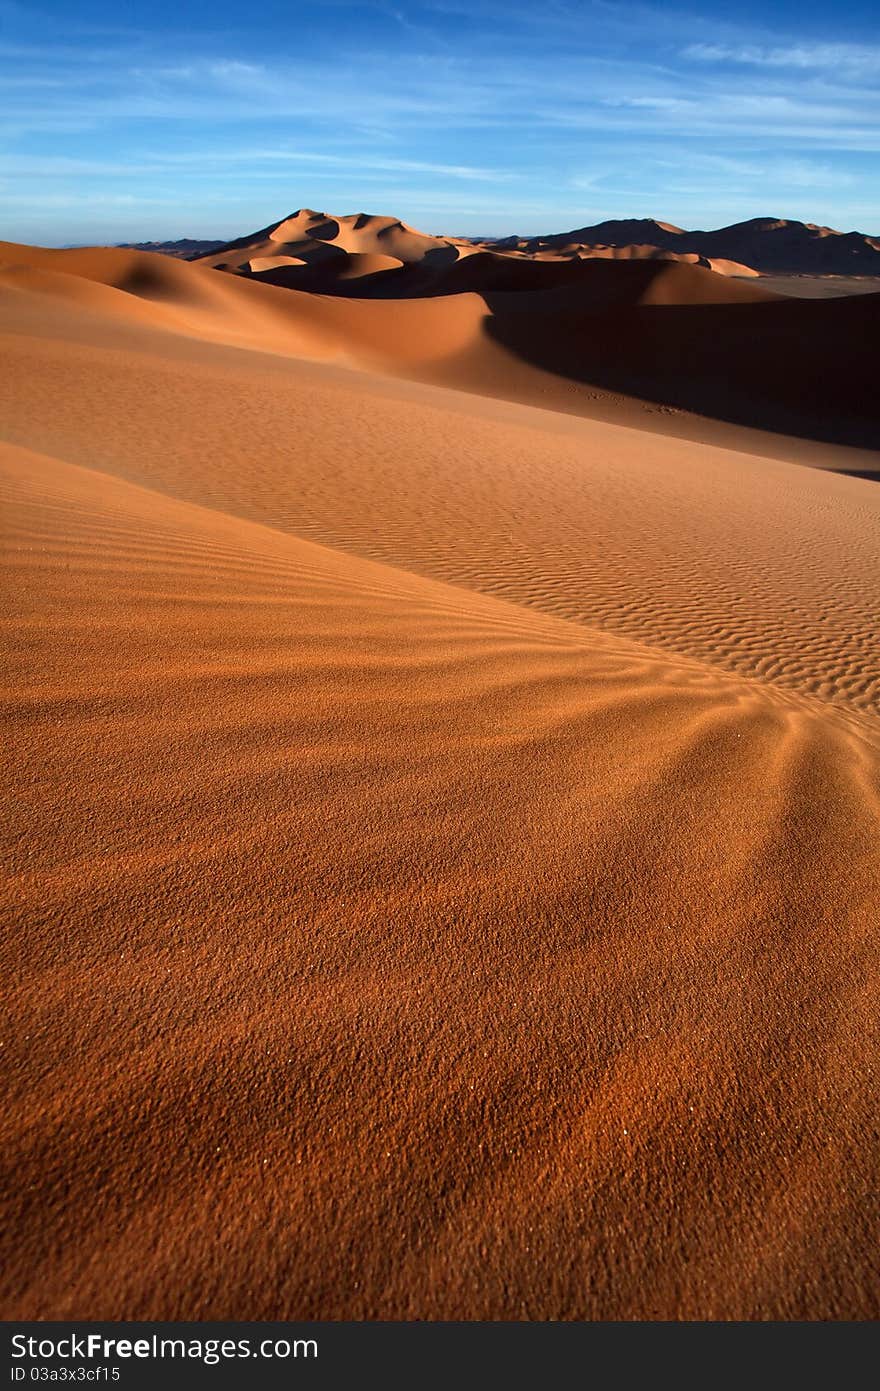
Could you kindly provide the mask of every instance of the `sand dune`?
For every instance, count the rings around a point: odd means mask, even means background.
[[[761,273],[743,264],[725,257],[715,256],[706,259],[705,263],[709,269],[718,274],[740,278],[757,278]]]
[[[229,269],[243,266],[254,255],[292,255],[304,260],[329,265],[350,255],[366,255],[390,257],[401,263],[418,263],[428,260],[434,264],[449,263],[470,252],[470,244],[460,239],[431,237],[417,231],[395,218],[361,213],[337,217],[304,208],[276,223],[232,242],[202,258],[208,264]]]
[[[877,709],[879,677],[867,659],[876,631],[876,594],[860,578],[877,561],[877,502],[870,484],[693,444],[586,420],[559,422],[553,415],[425,388],[391,396],[364,374],[327,375],[259,355],[180,341],[158,332],[114,342],[97,316],[88,331],[82,316],[76,345],[43,336],[40,324],[2,339],[6,369],[0,399],[10,441],[96,467],[181,498],[466,585],[710,660],[748,675],[767,671],[775,681],[859,708]],[[688,546],[678,544],[678,518],[688,515]],[[21,304],[13,307],[19,331],[28,325]],[[848,547],[864,564],[840,565]],[[791,625],[793,595],[799,595],[799,623]],[[705,580],[694,593],[694,565]]]
[[[880,900],[880,667],[877,650],[880,489],[863,480],[480,395],[479,374],[545,373],[497,334],[541,317],[471,292],[401,303],[305,294],[131,252],[39,253],[8,247],[2,256],[2,497],[7,741],[4,958],[12,1024],[6,1037],[4,1312],[14,1318],[861,1318],[877,1316],[877,907]],[[675,312],[773,315],[789,305],[764,295],[681,306],[681,296],[718,279],[695,267],[607,263],[595,272],[626,277],[592,323]],[[536,290],[548,318],[561,287]],[[470,393],[449,387],[468,369]]]
[[[0,243],[0,285],[29,292],[42,288],[47,315],[53,299],[75,299],[85,311],[92,305],[126,325],[134,320],[204,339],[399,375],[568,413],[595,416],[676,435],[859,473],[874,472],[880,436],[873,365],[880,327],[873,295],[857,295],[834,301],[791,300],[772,293],[759,282],[728,280],[698,266],[659,262],[522,262],[480,251],[447,267],[445,291],[401,300],[372,297],[369,284],[399,273],[363,267],[346,280],[348,257],[331,278],[310,268],[279,264],[247,279],[145,253],[99,248],[55,252]],[[31,321],[35,309],[19,301],[11,316],[21,328]],[[791,435],[812,442],[792,449]],[[419,266],[407,266],[407,275],[422,276]]]
[[[779,218],[757,218],[711,231],[690,231],[653,219],[612,220],[547,237],[511,239],[521,251],[532,254],[578,246],[588,249],[605,246],[626,249],[636,244],[679,255],[693,254],[712,263],[734,262],[737,268],[729,273],[741,275],[745,266],[759,272],[799,274],[877,275],[880,271],[880,239],[856,232],[842,233],[831,228]]]
[[[830,228],[776,218],[758,218],[712,231],[689,231],[655,219],[613,220],[554,235],[478,240],[427,236],[393,218],[362,214],[339,217],[303,209],[262,230],[245,236],[221,248],[209,247],[205,260],[230,271],[244,268],[250,248],[254,255],[272,254],[269,248],[283,246],[287,252],[325,267],[351,253],[383,253],[436,275],[477,250],[516,261],[612,259],[617,260],[668,260],[696,264],[727,277],[754,277],[760,274],[880,275],[880,240],[861,233],[841,233]],[[400,276],[398,288],[402,291],[409,278]]]
[[[221,239],[203,239],[180,238],[172,240],[143,242],[137,243],[123,243],[118,245],[130,249],[159,253],[186,260],[211,253],[227,243]]]
[[[159,251],[174,257],[204,258],[227,269],[246,269],[248,247],[256,248],[253,255],[272,255],[279,244],[326,269],[349,254],[390,254],[403,263],[437,270],[479,249],[521,260],[611,259],[616,260],[670,260],[699,265],[723,275],[744,278],[759,276],[876,277],[880,272],[880,238],[857,232],[843,233],[828,227],[771,217],[756,218],[712,231],[690,231],[656,219],[612,220],[557,234],[479,239],[427,236],[394,218],[361,213],[338,217],[305,209],[233,242],[183,240],[135,244],[134,250]],[[409,277],[399,277],[398,289],[402,291]]]
[[[218,248],[212,247],[199,260],[225,272],[254,273],[254,261],[290,257],[302,268],[298,277],[287,282],[297,288],[320,289],[322,276],[328,280],[329,289],[348,263],[378,257],[387,264],[375,268],[397,273],[385,275],[380,283],[383,293],[399,296],[449,293],[456,289],[458,263],[475,258],[484,271],[493,269],[508,278],[510,288],[532,287],[534,273],[528,267],[556,264],[565,278],[570,263],[588,260],[662,260],[703,266],[725,276],[754,277],[759,273],[719,254],[716,262],[697,252],[643,242],[585,242],[580,234],[532,241],[513,238],[484,242],[427,236],[392,217],[360,214],[337,217],[303,209],[276,223]],[[469,268],[471,284],[477,271],[473,263]],[[644,224],[673,232],[662,224]]]

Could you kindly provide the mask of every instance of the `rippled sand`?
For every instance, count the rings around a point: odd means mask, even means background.
[[[200,297],[209,272],[175,265],[162,301],[103,284],[97,277],[16,269],[0,307],[4,337],[2,484],[6,747],[6,1034],[4,1313],[15,1318],[861,1318],[878,1316],[877,931],[880,903],[880,492],[873,483],[726,449],[346,369],[291,292],[219,281],[210,332]],[[277,355],[252,351],[221,328],[232,296],[235,334],[277,304]]]

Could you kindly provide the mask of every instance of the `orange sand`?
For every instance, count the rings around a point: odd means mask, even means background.
[[[6,746],[5,1035],[3,1314],[17,1318],[862,1318],[878,1316],[877,996],[880,889],[880,490],[871,482],[740,451],[525,404],[523,356],[483,332],[488,303],[477,291],[402,303],[324,298],[133,252],[48,253],[6,248],[0,300]],[[408,229],[361,253],[403,260]],[[597,262],[602,277],[631,272],[631,263]],[[466,360],[486,374],[456,391]],[[824,463],[843,466],[847,451],[830,442]]]

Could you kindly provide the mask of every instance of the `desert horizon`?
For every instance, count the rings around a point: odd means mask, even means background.
[[[12,1321],[862,1322],[880,1315],[877,1095],[880,871],[880,237],[846,228],[880,223],[867,183],[870,114],[852,115],[875,51],[799,14],[780,38],[726,21],[596,6],[587,39],[580,10],[501,15],[409,3],[364,18],[267,16],[267,35],[297,37],[286,58],[222,37],[196,48],[172,15],[139,40],[73,25],[69,48],[33,59],[17,190],[0,228],[0,440],[4,726],[3,1317]],[[301,122],[296,149],[277,133],[281,117]]]
[[[489,252],[522,254],[543,259],[677,259],[738,278],[773,275],[841,279],[845,283],[874,279],[880,275],[880,237],[853,230],[846,232],[818,224],[767,215],[707,231],[689,231],[654,217],[614,218],[566,232],[522,234],[473,235],[418,232],[402,219],[363,212],[342,214],[338,219],[341,227],[381,227],[386,240],[395,226],[431,244]],[[76,250],[106,244],[125,249],[159,252],[188,260],[202,259],[228,247],[237,249],[261,236],[267,237],[283,224],[308,217],[316,225],[337,221],[337,215],[305,208],[290,213],[258,232],[237,237],[208,239],[186,236],[106,243],[98,240],[48,245],[46,249]],[[732,252],[746,256],[754,265],[735,260]]]

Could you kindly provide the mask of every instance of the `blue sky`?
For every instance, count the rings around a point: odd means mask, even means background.
[[[136,6],[97,0],[0,0],[0,237],[53,245],[184,236],[229,237],[257,228],[303,205],[336,212],[390,212],[427,231],[494,234],[564,230],[607,217],[653,216],[689,227],[709,227],[767,213],[880,234],[880,6],[858,0],[675,4],[589,0],[268,0],[248,7],[239,0],[148,0]]]

